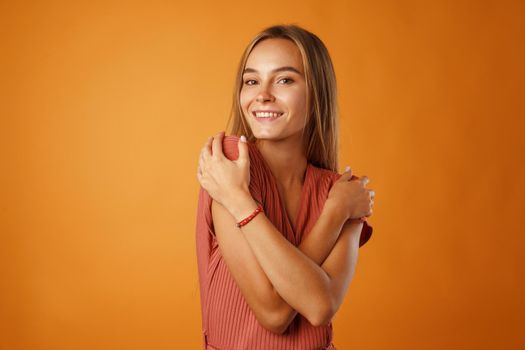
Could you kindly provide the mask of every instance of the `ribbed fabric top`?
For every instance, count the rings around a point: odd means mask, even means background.
[[[302,315],[298,313],[284,334],[276,334],[264,328],[258,321],[242,295],[240,290],[229,271],[221,255],[215,235],[211,211],[212,200],[207,191],[200,187],[196,223],[196,243],[200,289],[204,350],[293,350],[328,349],[332,346],[332,323],[326,326],[314,327]],[[285,208],[282,207],[276,181],[261,153],[253,143],[248,143],[250,162],[250,182],[249,187],[252,197],[263,206],[264,213],[285,238],[295,246],[299,246],[302,240],[310,231],[320,215],[331,186],[342,175],[330,170],[317,167],[310,163],[307,164],[300,204],[294,225],[290,224]],[[224,136],[223,152],[228,159],[235,161],[238,157],[238,136]],[[370,239],[373,229],[365,220],[361,234],[359,246],[363,245]]]

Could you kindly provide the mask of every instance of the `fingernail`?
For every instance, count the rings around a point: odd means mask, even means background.
[[[241,135],[240,139],[242,142],[246,142],[246,137],[243,135]]]
[[[350,169],[350,166],[346,166],[345,171],[346,172],[350,171],[351,167]]]

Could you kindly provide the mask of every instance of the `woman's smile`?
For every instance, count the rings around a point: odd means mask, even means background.
[[[257,121],[262,122],[272,122],[284,115],[284,112],[275,112],[257,111],[253,111],[252,114]]]

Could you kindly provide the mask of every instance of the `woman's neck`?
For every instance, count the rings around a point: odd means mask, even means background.
[[[298,185],[302,186],[307,165],[307,159],[304,153],[302,144],[294,140],[287,139],[278,141],[270,140],[257,140],[256,145],[277,181],[284,189],[288,189]]]

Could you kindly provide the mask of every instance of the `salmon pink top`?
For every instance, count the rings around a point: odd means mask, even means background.
[[[199,193],[196,223],[196,243],[201,303],[202,327],[205,350],[292,350],[335,349],[332,343],[332,322],[325,326],[313,327],[303,315],[297,314],[287,330],[282,335],[274,333],[264,328],[257,320],[229,271],[221,255],[215,235],[211,211],[212,197],[201,187]],[[248,143],[250,162],[250,182],[249,187],[252,197],[263,206],[264,213],[285,238],[295,246],[299,246],[303,238],[307,236],[319,217],[331,187],[341,174],[308,163],[306,170],[296,222],[291,224],[281,202],[276,181],[262,155],[253,143]],[[225,136],[223,142],[223,152],[228,159],[235,161],[238,157],[238,136]],[[370,239],[373,229],[365,220],[361,234],[359,246],[363,245]]]

